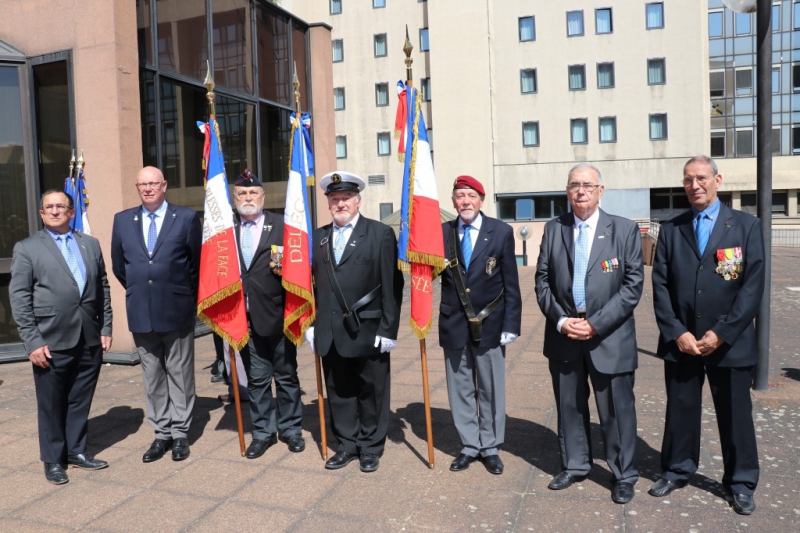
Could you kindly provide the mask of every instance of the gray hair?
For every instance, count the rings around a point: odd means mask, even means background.
[[[704,155],[698,155],[689,159],[685,164],[683,168],[685,172],[686,167],[693,163],[701,163],[710,166],[714,175],[720,174],[718,168],[715,162],[711,157]]]
[[[586,163],[578,163],[571,168],[568,174],[568,183],[573,173],[580,170],[584,170],[588,169],[592,170],[596,173],[597,177],[598,184],[602,185],[603,181],[602,176],[600,170],[596,167],[590,164]]]

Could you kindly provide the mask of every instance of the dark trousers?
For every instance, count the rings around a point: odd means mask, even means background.
[[[297,370],[297,353],[295,345],[286,339],[283,334],[265,337],[255,334],[251,327],[249,343],[239,352],[247,374],[251,416],[254,439],[267,440],[278,432],[282,438],[302,434],[302,411],[301,392]],[[276,388],[277,405],[272,393],[272,383],[274,379]]]
[[[82,335],[79,342],[73,349],[50,353],[52,358],[47,369],[32,365],[37,402],[40,456],[41,461],[47,463],[65,463],[68,455],[73,455],[85,453],[87,438],[88,417],[102,362],[102,349],[100,345],[88,347]]]
[[[604,441],[605,459],[615,481],[634,483],[638,482],[639,474],[636,465],[636,445],[637,429],[634,391],[634,372],[615,374],[602,374],[594,366],[587,352],[583,357],[571,362],[564,362],[550,359],[549,364],[556,402],[558,419],[558,437],[563,470],[577,476],[588,475],[592,465],[590,426],[590,415],[588,401],[590,393],[589,379],[594,393]]]
[[[390,358],[388,353],[370,357],[343,358],[332,345],[330,352],[322,358],[329,404],[331,413],[331,429],[339,444],[337,451],[343,451],[351,453],[365,453],[382,454],[388,432],[390,396]]]
[[[665,378],[667,397],[666,426],[662,444],[661,463],[663,479],[687,481],[698,469],[700,450],[702,410],[702,392],[704,381],[707,374],[715,408],[724,464],[723,485],[734,493],[753,495],[760,475],[750,392],[754,367],[737,368],[706,366],[700,357],[685,357],[679,362],[665,361]]]

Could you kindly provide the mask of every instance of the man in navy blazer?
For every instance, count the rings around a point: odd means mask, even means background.
[[[195,399],[194,356],[194,334],[202,229],[198,216],[193,210],[165,202],[167,183],[161,171],[154,167],[144,167],[136,176],[136,186],[143,204],[116,214],[113,223],[111,253],[113,273],[125,289],[128,326],[133,336],[141,362],[148,419],[155,432],[156,439],[143,457],[143,463],[158,460],[172,447],[172,459],[178,461],[188,457],[190,452],[187,438]]]
[[[722,483],[731,497],[733,509],[740,514],[749,515],[756,509],[753,495],[760,475],[750,393],[754,367],[757,361],[754,319],[758,311],[765,285],[764,246],[760,219],[723,205],[716,194],[723,180],[715,162],[707,156],[695,156],[684,165],[683,184],[692,209],[661,225],[652,276],[655,313],[660,333],[657,353],[664,361],[667,402],[666,423],[661,452],[662,476],[648,493],[660,498],[685,485],[698,468],[700,447],[703,384],[707,375],[715,407],[724,464]]]
[[[562,470],[547,487],[553,490],[562,490],[587,477],[592,466],[589,406],[589,380],[592,384],[603,435],[606,461],[614,480],[612,499],[615,503],[626,504],[634,497],[634,485],[640,476],[636,467],[636,446],[637,430],[634,391],[634,372],[638,365],[634,312],[642,294],[644,274],[640,232],[636,223],[625,218],[609,215],[598,207],[604,188],[600,171],[594,166],[583,163],[574,166],[568,174],[567,192],[572,211],[550,221],[545,226],[536,272],[536,292],[539,305],[546,319],[543,354],[548,358],[558,414],[558,433]]]
[[[442,224],[445,251],[450,267],[443,270],[439,323],[439,342],[444,351],[449,401],[454,422],[462,443],[462,449],[450,466],[450,471],[463,471],[480,456],[487,471],[497,475],[502,474],[504,466],[498,452],[504,441],[506,413],[505,406],[505,347],[519,337],[521,326],[521,300],[514,244],[513,229],[507,224],[480,212],[486,194],[481,183],[471,176],[459,176],[454,183],[452,202],[459,216],[456,220]],[[469,318],[483,318],[480,334],[468,325]],[[469,304],[470,312],[462,302],[462,297]]]

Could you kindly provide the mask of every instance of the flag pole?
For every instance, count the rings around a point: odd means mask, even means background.
[[[427,359],[426,338],[419,339],[424,405],[427,443],[429,463],[429,468],[433,470],[435,463],[431,415],[431,406],[429,388]],[[407,87],[413,87],[412,64],[411,54],[413,47],[410,41],[407,24],[406,26],[406,37],[403,49],[406,57],[405,61],[406,69],[406,83]],[[410,157],[410,153],[406,153],[406,157]]]
[[[323,390],[321,366],[321,360],[313,346],[311,347],[314,352],[318,405],[318,409],[320,429],[321,447],[321,453],[323,460],[327,460],[327,436],[325,410]],[[295,120],[300,121],[301,117],[300,95],[299,88],[300,84],[297,74],[296,63],[293,62],[293,82],[295,105],[296,113]],[[294,147],[295,150],[301,147]],[[303,176],[304,180],[308,176]]]
[[[236,352],[231,344],[229,345],[231,366],[231,380],[234,393],[236,418],[241,455],[245,457],[245,445],[240,396],[239,391],[239,385],[237,371]],[[210,65],[207,60],[207,73],[204,84],[208,90],[206,96],[209,106],[209,120],[216,120],[215,113],[215,106],[214,102],[215,96],[214,90],[215,84],[211,75]]]

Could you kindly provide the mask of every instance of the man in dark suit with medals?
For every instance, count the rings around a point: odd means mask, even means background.
[[[730,496],[733,509],[740,514],[749,515],[756,509],[753,495],[760,477],[750,389],[757,357],[754,321],[763,295],[765,280],[764,249],[761,222],[755,217],[721,204],[717,192],[723,180],[714,161],[706,156],[695,156],[684,165],[682,184],[693,208],[661,226],[652,275],[655,314],[660,332],[657,353],[664,361],[667,402],[666,423],[661,452],[662,476],[648,492],[653,496],[662,497],[687,484],[699,465],[703,384],[707,375],[716,412],[724,465],[722,483]]]
[[[640,233],[636,222],[605,213],[598,205],[604,190],[600,171],[590,164],[578,164],[570,170],[566,189],[572,211],[550,221],[545,225],[536,272],[536,292],[538,303],[546,319],[543,354],[548,358],[558,415],[558,435],[562,470],[547,487],[553,490],[565,489],[589,476],[592,465],[589,406],[590,380],[595,399],[603,436],[606,462],[613,476],[612,502],[626,504],[634,497],[634,486],[639,477],[636,461],[637,430],[634,391],[634,372],[638,364],[634,312],[642,294],[644,275]]]
[[[313,271],[315,281],[316,323],[306,331],[306,338],[322,359],[331,414],[331,429],[338,442],[337,453],[326,462],[325,469],[340,469],[358,457],[362,472],[372,472],[378,469],[389,427],[390,383],[390,352],[396,344],[402,299],[403,277],[397,266],[397,244],[395,234],[389,226],[367,218],[359,213],[365,180],[348,172],[336,171],[323,177],[319,184],[326,195],[333,222],[314,231],[312,239]]]
[[[94,470],[108,467],[107,462],[86,455],[88,417],[102,362],[102,357],[111,347],[112,315],[109,284],[99,243],[96,238],[70,230],[70,221],[75,215],[73,199],[62,191],[48,190],[42,196],[40,214],[45,228],[15,245],[12,260],[9,293],[13,315],[23,344],[33,367],[37,403],[40,457],[43,463],[46,480],[54,484],[68,483],[64,465]]]
[[[512,228],[508,224],[485,215],[480,211],[485,197],[484,188],[478,180],[470,176],[460,176],[455,180],[452,196],[453,205],[459,216],[456,220],[442,224],[445,252],[450,265],[441,273],[442,285],[439,322],[439,342],[444,351],[449,401],[454,422],[462,443],[462,449],[450,467],[450,471],[464,471],[470,463],[480,458],[489,473],[500,475],[505,467],[498,453],[504,441],[506,416],[505,403],[505,347],[519,337],[521,325],[521,300]]]
[[[285,292],[280,275],[275,272],[271,246],[283,246],[284,219],[263,209],[265,194],[260,179],[246,168],[235,182],[234,197],[236,210],[235,223],[243,287],[245,292],[250,340],[240,353],[247,377],[250,410],[253,427],[253,439],[246,452],[246,457],[252,460],[259,457],[280,438],[292,452],[301,452],[306,447],[302,432],[302,410],[301,393],[297,370],[297,354],[295,345],[286,338],[283,331]],[[272,380],[275,381],[277,402],[272,393]]]

